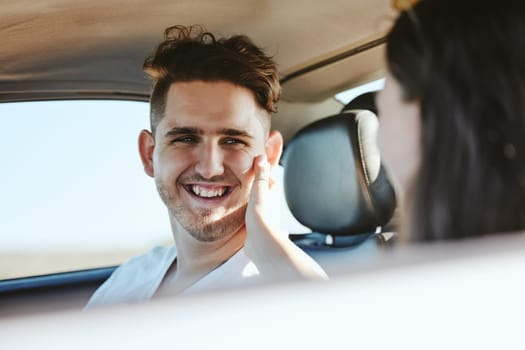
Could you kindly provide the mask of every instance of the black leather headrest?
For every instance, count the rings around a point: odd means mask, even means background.
[[[314,231],[334,235],[354,235],[375,230],[377,226],[385,225],[390,219],[395,208],[395,196],[394,191],[381,165],[378,147],[376,143],[377,117],[372,112],[363,110],[343,113],[313,123],[297,132],[288,144],[283,158],[284,172],[284,186],[287,202],[293,214],[301,223]]]
[[[375,98],[376,92],[368,92],[360,95],[356,97],[343,107],[342,112],[346,111],[355,110],[368,110],[372,112],[377,115],[377,110],[375,102]]]

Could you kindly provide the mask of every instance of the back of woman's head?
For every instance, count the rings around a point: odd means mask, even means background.
[[[419,171],[407,196],[410,216],[409,234],[416,240],[429,240],[458,238],[483,235],[489,233],[525,229],[525,49],[525,7],[520,0],[500,0],[495,2],[468,0],[422,0],[417,5],[401,14],[388,36],[387,57],[389,71],[400,84],[406,101],[418,101],[421,109],[421,159]]]

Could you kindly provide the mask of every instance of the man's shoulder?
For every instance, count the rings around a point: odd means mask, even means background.
[[[119,271],[122,274],[129,272],[139,272],[143,270],[149,272],[152,270],[157,270],[164,263],[168,262],[168,261],[172,262],[176,255],[176,249],[174,245],[169,246],[157,246],[153,248],[149,251],[141,255],[135,256],[131,258],[127,261],[122,264],[115,272]]]
[[[166,272],[176,257],[176,250],[175,246],[159,246],[142,255],[136,256],[130,259],[118,267],[112,274],[97,290],[88,302],[87,307],[88,308],[104,305],[145,301],[151,298],[160,284]]]

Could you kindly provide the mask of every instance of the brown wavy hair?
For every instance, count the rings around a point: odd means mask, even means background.
[[[157,125],[163,117],[165,112],[167,93],[172,83],[179,82],[186,82],[198,80],[205,81],[226,81],[246,88],[253,92],[257,104],[269,113],[266,124],[268,130],[270,125],[270,115],[277,111],[277,103],[280,97],[281,89],[277,67],[272,58],[267,55],[246,36],[242,35],[236,35],[226,38],[218,38],[200,26],[185,26],[177,25],[165,29],[164,40],[152,55],[145,59],[143,69],[153,79],[153,89],[150,100],[150,121],[153,134]]]

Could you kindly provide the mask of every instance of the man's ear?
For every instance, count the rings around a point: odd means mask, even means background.
[[[141,130],[138,141],[140,157],[145,171],[150,177],[154,177],[153,156],[155,145],[155,141],[150,131],[146,130]]]
[[[272,130],[270,133],[265,145],[265,150],[268,161],[272,167],[276,166],[280,159],[282,153],[283,145],[283,138],[280,132],[276,130]]]

